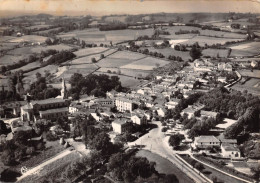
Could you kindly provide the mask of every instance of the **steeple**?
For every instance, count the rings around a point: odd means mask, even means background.
[[[62,82],[61,96],[64,100],[65,99],[67,98],[67,92],[65,80],[63,77]]]

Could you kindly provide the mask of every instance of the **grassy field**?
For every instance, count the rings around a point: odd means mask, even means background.
[[[182,44],[186,44],[191,45],[195,43],[196,42],[200,43],[199,44],[199,45],[204,46],[205,44],[209,45],[218,44],[225,44],[225,43],[230,41],[234,41],[234,39],[228,38],[217,38],[213,37],[201,36],[197,36],[193,38],[188,40],[188,41],[183,42]],[[243,40],[241,39],[235,39],[238,41]]]
[[[148,75],[149,75],[150,72],[148,71],[143,71],[145,70],[139,71],[141,70],[127,69],[120,69],[121,74],[134,77],[140,77],[140,76],[144,77]],[[118,72],[118,68],[103,68],[105,67],[101,68],[97,71],[100,72],[102,72],[106,74],[109,69],[112,72]]]
[[[202,54],[205,56],[218,57],[216,56],[223,57],[227,58],[228,54],[228,50],[226,49],[214,49],[208,48],[210,49],[206,49],[202,51]]]
[[[244,69],[243,70],[239,70],[239,73],[243,76],[253,77],[260,78],[260,70],[253,70],[253,72],[250,71],[252,70],[248,70]]]
[[[78,57],[80,56],[84,56],[87,55],[85,56],[92,54],[97,54],[101,52],[103,52],[107,50],[108,50],[108,48],[102,47],[95,47],[91,48],[87,48],[81,49],[73,53]]]
[[[45,40],[48,38],[46,37],[34,35],[24,35],[26,36],[19,37],[9,40],[9,42],[16,42],[18,43],[27,41],[30,42],[38,42],[42,43],[46,41]]]
[[[163,66],[169,63],[170,62],[161,59],[150,57],[145,57],[147,58],[141,59],[139,60],[123,66],[121,66],[121,68],[128,69],[146,70],[153,70],[153,68],[157,67],[156,65],[158,64],[159,66]]]
[[[40,31],[36,31],[35,33],[44,34],[46,34],[52,31],[59,30],[60,28],[59,26],[58,28],[54,28]]]
[[[151,36],[153,33],[153,29],[137,30],[128,30],[130,29],[123,30],[103,31],[99,31],[99,29],[93,28],[91,29],[83,30],[79,31],[75,31],[58,35],[58,37],[65,38],[70,38],[75,37],[85,41],[88,43],[108,43],[111,41],[114,43],[116,43],[128,40],[133,40],[140,36],[145,35]]]
[[[36,174],[34,174],[25,178],[18,182],[24,183],[31,182],[39,182],[40,178],[41,179],[57,178],[60,176],[65,169],[60,169],[60,167],[64,167],[63,168],[70,163],[80,158],[80,155],[75,151],[67,155],[62,158],[61,158],[54,162],[47,165],[42,169]]]
[[[158,155],[145,150],[140,150],[136,155],[140,157],[145,157],[150,161],[152,161],[156,163],[155,169],[160,173],[165,174],[175,174],[179,181],[179,183],[193,183],[193,180],[192,180],[187,176],[173,164],[168,160]]]
[[[125,51],[118,51],[118,52],[114,54],[109,56],[109,58],[122,59],[135,60],[140,59],[145,57],[146,56],[138,53],[137,53]]]
[[[9,36],[1,36],[0,39],[1,44],[3,42],[5,42],[9,40],[15,39],[17,37]]]
[[[238,45],[231,46],[232,51],[230,56],[237,57],[249,56],[256,55],[260,54],[260,42],[252,42],[250,43],[242,43]]]
[[[27,54],[23,54],[25,55],[5,55],[1,57],[0,58],[0,65],[11,65],[18,62],[20,60],[28,58],[30,56]]]
[[[25,28],[29,29],[37,29],[44,28],[48,28],[52,25],[36,25],[27,27]]]
[[[25,71],[36,68],[40,66],[40,62],[38,61],[34,62],[33,62],[26,65],[22,67],[15,69],[11,70],[11,72],[15,72],[21,70]]]
[[[252,78],[250,79],[243,84],[239,83],[239,82],[232,86],[232,89],[234,89],[242,92],[246,90],[249,92],[247,93],[253,93],[251,94],[260,96],[260,79],[254,78]]]
[[[177,51],[172,48],[165,48],[161,49],[149,48],[149,52],[150,51],[156,52],[155,51],[163,54],[166,58],[170,55],[173,55],[177,57],[177,56],[182,57],[182,59],[185,61],[187,61],[192,58],[190,56],[189,54],[189,51],[185,52],[179,51]]]
[[[101,67],[120,67],[128,64],[134,62],[133,60],[126,59],[122,59],[116,58],[118,59],[112,58],[108,58],[110,57],[106,58],[105,58],[98,62],[97,65],[99,65]]]

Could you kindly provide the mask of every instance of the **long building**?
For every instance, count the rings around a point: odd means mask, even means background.
[[[29,102],[25,105],[21,107],[21,119],[24,121],[34,121],[38,118],[44,118],[42,119],[48,118],[46,119],[55,118],[61,116],[66,116],[68,112],[69,101],[65,99],[51,98],[49,99],[41,100],[37,101],[33,101]]]

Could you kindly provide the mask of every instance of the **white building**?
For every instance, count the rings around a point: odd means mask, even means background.
[[[234,145],[230,144],[222,144],[221,147],[221,153],[223,157],[228,158],[240,158],[241,156],[240,150]]]
[[[118,119],[114,121],[113,120],[112,125],[113,131],[120,134],[124,133],[129,127],[130,125],[131,127],[131,123],[128,122],[128,119]]]
[[[200,149],[204,149],[212,147],[220,147],[220,140],[218,139],[214,136],[198,136],[200,137],[195,137],[194,144],[195,147]]]
[[[147,117],[143,114],[138,113],[134,114],[131,118],[132,122],[139,125],[146,125],[147,123]]]
[[[131,100],[120,97],[117,97],[115,101],[115,105],[116,105],[118,111],[123,112],[127,111],[132,112],[132,111],[134,107],[134,105],[132,101]]]

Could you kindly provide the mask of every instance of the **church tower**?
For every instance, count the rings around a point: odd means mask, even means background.
[[[62,83],[61,96],[62,99],[67,99],[67,92],[66,85],[64,77],[62,80]]]

